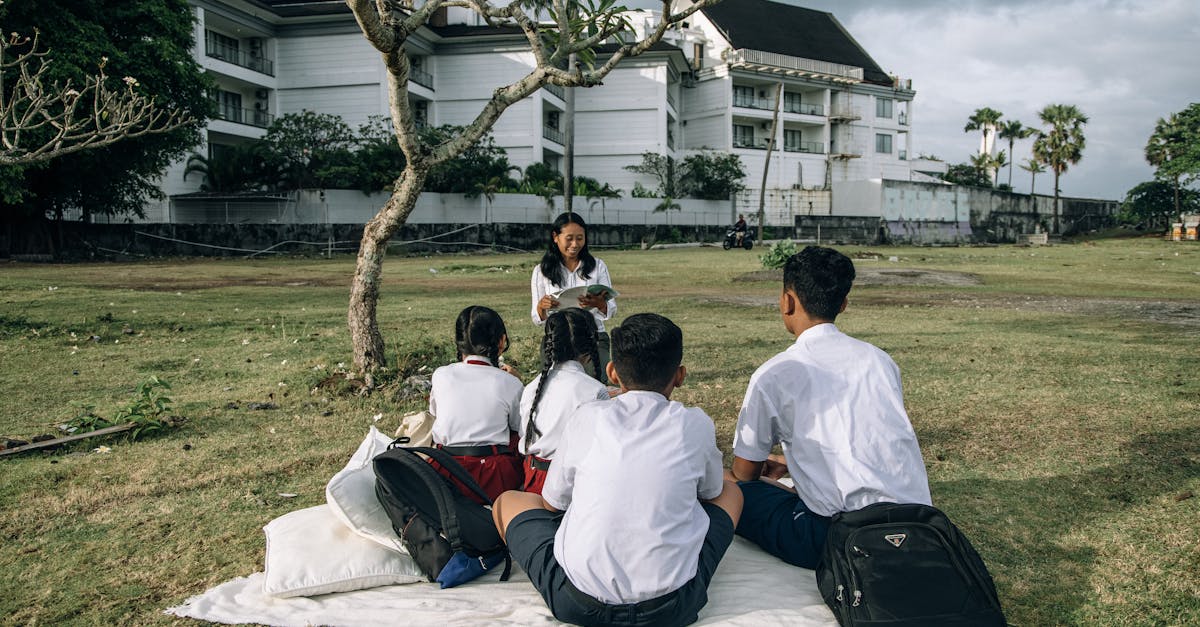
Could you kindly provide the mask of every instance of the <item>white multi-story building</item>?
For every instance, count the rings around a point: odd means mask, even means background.
[[[693,14],[644,55],[626,60],[598,87],[576,90],[575,172],[627,190],[639,182],[652,189],[655,182],[624,169],[648,151],[680,159],[697,150],[712,149],[738,154],[747,168],[746,186],[760,188],[766,167],[766,188],[784,194],[798,190],[829,189],[834,181],[879,179],[922,179],[912,160],[913,91],[909,82],[887,75],[829,13],[763,0],[728,0]],[[195,57],[215,79],[218,112],[197,152],[216,161],[225,146],[260,138],[275,116],[308,110],[339,115],[353,127],[388,111],[386,73],[378,53],[366,42],[344,2],[329,0],[191,0],[197,17]],[[448,9],[409,39],[406,47],[413,64],[408,93],[420,122],[435,125],[469,123],[496,86],[521,78],[533,65],[533,58],[519,30],[490,28],[465,9]],[[505,111],[491,133],[513,164],[522,168],[539,161],[561,169],[565,142],[563,89],[551,85]],[[169,195],[198,191],[200,176],[184,177],[182,162],[164,176],[163,189]],[[633,14],[633,28],[642,34],[662,17],[652,10]],[[766,149],[773,129],[774,141],[769,164]],[[169,220],[168,202],[157,212]]]

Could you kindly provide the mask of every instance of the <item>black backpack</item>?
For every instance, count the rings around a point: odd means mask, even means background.
[[[450,455],[437,448],[399,446],[408,439],[403,438],[391,444],[388,450],[376,456],[372,462],[376,478],[376,494],[404,547],[430,581],[438,581],[443,569],[457,552],[482,565],[473,576],[480,575],[503,556],[505,567],[501,580],[508,580],[511,567],[511,559],[494,523],[490,508],[467,497],[445,477],[434,469],[421,455],[430,457],[490,505],[491,501],[471,475]]]
[[[823,600],[832,610],[840,625],[905,626],[945,625],[966,627],[1006,625],[992,578],[978,554],[964,535],[942,512],[931,506],[916,504],[877,503],[856,511],[836,514],[832,519],[824,549],[816,570],[817,583]]]

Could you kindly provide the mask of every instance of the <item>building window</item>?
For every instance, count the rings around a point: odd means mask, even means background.
[[[213,95],[213,98],[217,105],[217,118],[233,122],[243,122],[242,96],[238,93],[217,89]]]
[[[753,126],[747,125],[741,125],[735,124],[733,127],[733,143],[734,147],[753,147],[754,143],[754,130]]]
[[[877,134],[876,136],[875,149],[877,153],[892,154],[892,143],[893,139],[891,134]]]
[[[556,111],[548,111],[546,114],[546,127],[557,130],[560,130],[560,112]]]
[[[692,68],[695,70],[699,70],[703,68],[704,48],[703,44],[697,43],[693,43],[693,51]]]
[[[743,107],[753,107],[755,104],[754,88],[749,86],[741,86],[735,85],[733,88],[733,102],[734,106]]]
[[[422,100],[415,100],[412,107],[414,122],[417,129],[423,129],[428,127],[428,101]]]
[[[239,62],[240,43],[238,39],[210,30],[206,32],[207,37],[206,48],[207,55],[219,59],[233,63]]]
[[[801,147],[802,138],[800,130],[794,130],[784,129],[784,147],[785,151],[794,152],[800,151]]]
[[[876,98],[876,117],[879,118],[891,119],[893,116],[893,100],[889,98]]]

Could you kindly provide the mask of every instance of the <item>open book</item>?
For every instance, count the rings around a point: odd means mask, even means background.
[[[551,312],[571,307],[578,307],[578,299],[586,294],[598,295],[602,296],[605,300],[609,300],[619,295],[616,290],[608,286],[599,284],[572,287],[551,295],[559,302],[558,306],[547,310]]]

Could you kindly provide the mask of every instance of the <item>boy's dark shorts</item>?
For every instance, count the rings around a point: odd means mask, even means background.
[[[707,588],[720,561],[734,536],[733,522],[725,511],[710,503],[701,503],[711,522],[700,552],[696,575],[680,588],[659,597],[638,603],[614,605],[606,604],[577,589],[570,581],[554,556],[554,539],[563,515],[538,508],[521,513],[510,522],[506,534],[509,551],[526,572],[556,618],[561,621],[581,625],[619,625],[623,626],[664,625],[686,625],[697,621],[699,610],[708,602]]]
[[[812,513],[797,494],[760,480],[738,482],[744,497],[743,510],[737,528],[737,534],[743,536],[771,554],[793,565],[814,570],[822,552],[831,518]]]

